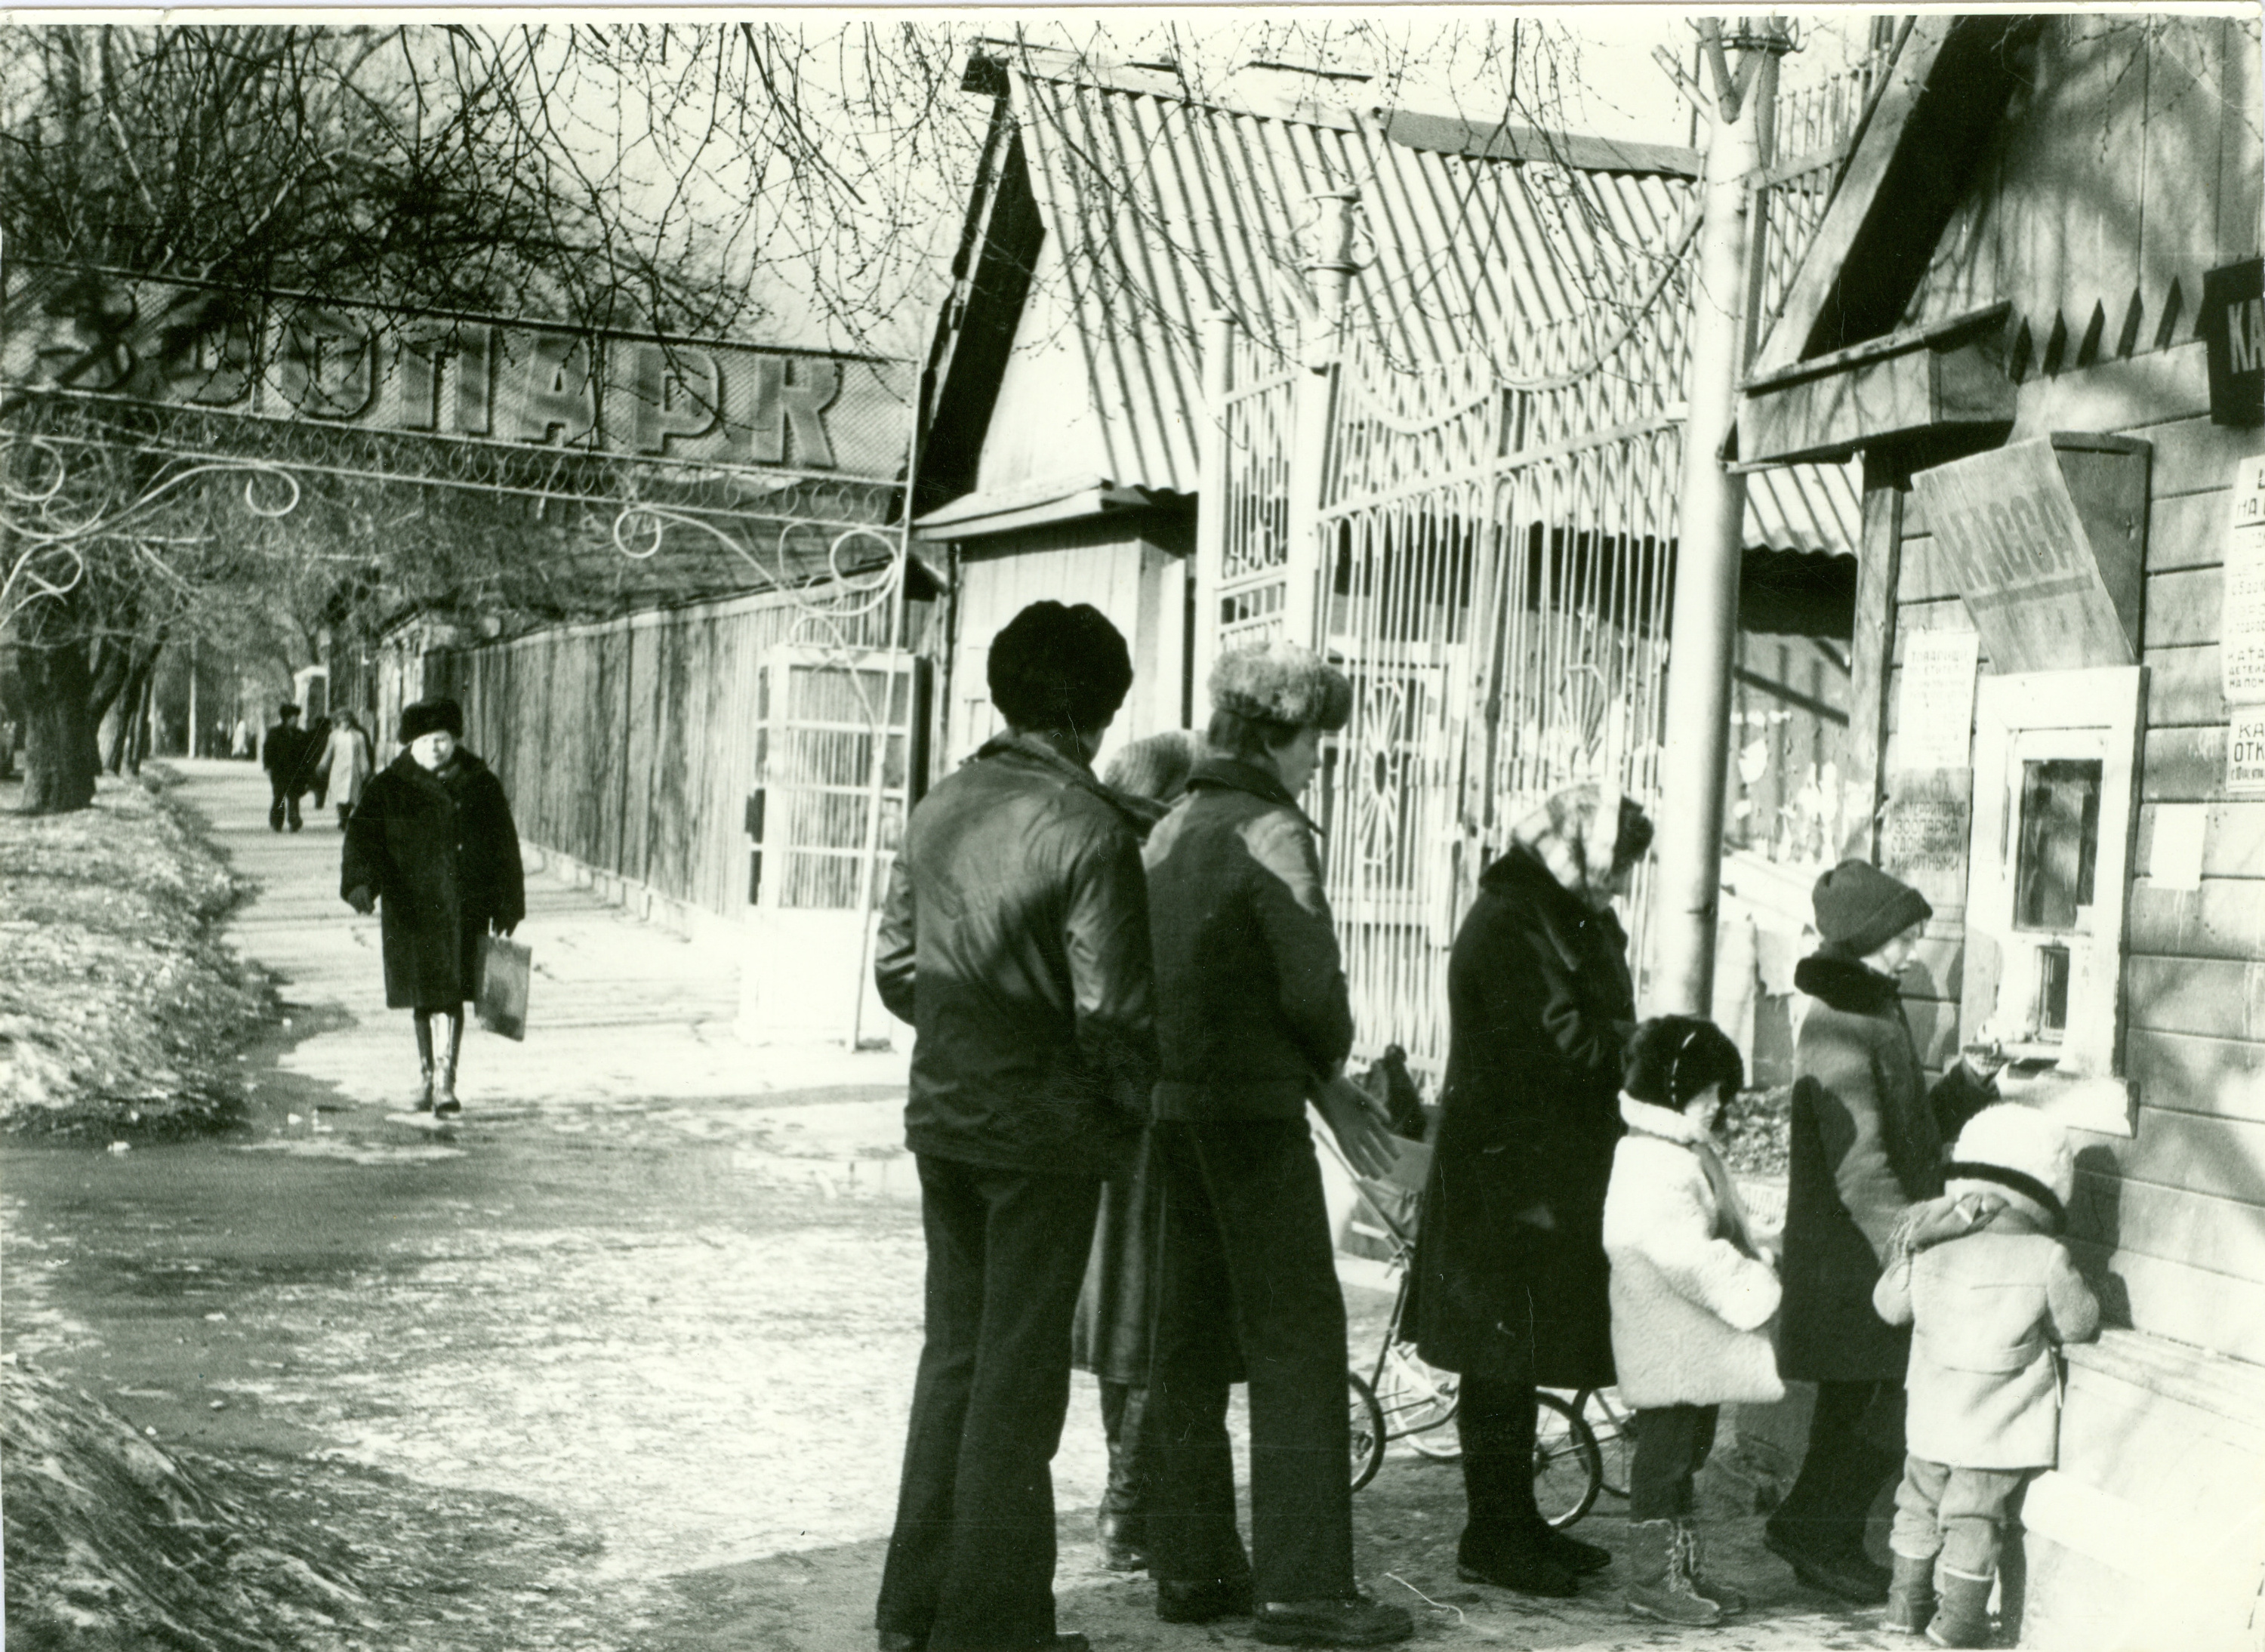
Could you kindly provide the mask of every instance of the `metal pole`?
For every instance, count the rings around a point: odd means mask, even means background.
[[[1750,178],[1759,162],[1759,133],[1773,80],[1765,69],[1782,47],[1773,31],[1742,43],[1743,96],[1718,72],[1703,178],[1704,210],[1693,295],[1693,338],[1659,796],[1673,801],[1658,824],[1657,915],[1649,996],[1651,1012],[1707,1015],[1711,1008],[1732,667],[1735,661],[1745,495],[1744,477],[1728,472],[1720,456],[1734,429],[1737,387],[1746,356]],[[1748,81],[1746,56],[1766,54]]]
[[[1293,390],[1292,449],[1289,457],[1287,529],[1290,537],[1283,633],[1293,643],[1319,649],[1323,621],[1320,593],[1330,560],[1322,541],[1322,513],[1326,496],[1329,438],[1342,355],[1341,327],[1358,263],[1354,255],[1358,191],[1317,191],[1308,198],[1315,210],[1309,254],[1300,266],[1310,280],[1313,308],[1306,316],[1300,372]]]
[[[1233,389],[1232,364],[1235,324],[1227,314],[1214,311],[1202,324],[1202,421],[1198,433],[1198,507],[1191,574],[1195,622],[1187,641],[1195,698],[1191,722],[1198,729],[1205,725],[1206,685],[1216,652],[1219,624],[1218,592],[1229,537],[1229,494],[1228,400]]]
[[[850,1051],[863,1047],[868,977],[873,966],[878,922],[876,902],[886,893],[878,888],[880,865],[879,822],[885,787],[885,767],[899,656],[907,650],[910,552],[921,445],[923,410],[915,408],[907,442],[904,492],[879,710],[872,720],[874,740],[867,804],[866,837],[860,864],[858,906],[859,950],[852,1005]],[[905,811],[899,834],[909,827],[911,797],[912,717],[916,708],[914,680],[907,672],[905,685],[907,701]],[[852,681],[859,666],[852,662]]]

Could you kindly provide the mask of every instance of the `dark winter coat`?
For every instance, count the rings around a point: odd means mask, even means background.
[[[1156,1070],[1147,896],[1134,817],[1117,794],[1038,739],[1013,735],[992,740],[914,810],[892,875],[875,966],[884,1004],[916,1028],[907,1110],[907,1139],[912,1151],[996,1168],[1104,1175],[1128,1168]]]
[[[310,731],[295,723],[282,723],[267,729],[261,746],[261,765],[276,784],[302,791],[311,787],[311,777],[299,784],[299,778],[305,769],[313,743]]]
[[[1929,1092],[1895,981],[1857,963],[1817,954],[1799,963],[1795,985],[1812,998],[1797,1041],[1790,1122],[1790,1161],[1781,1273],[1784,1294],[1779,1349],[1780,1372],[1789,1380],[1903,1382],[1908,1361],[1909,1329],[1888,1326],[1874,1310],[1872,1298],[1896,1221],[1909,1205],[1943,1191],[1943,1117],[1962,1118],[1987,1101],[1985,1090],[1956,1066]]]
[[[1195,766],[1184,800],[1153,830],[1147,852],[1152,931],[1154,938],[1162,1077],[1154,1093],[1157,1118],[1205,1122],[1302,1118],[1311,1089],[1344,1061],[1353,1037],[1349,994],[1323,885],[1313,826],[1272,772],[1236,760],[1214,758]]]
[[[405,752],[369,782],[348,823],[342,859],[341,895],[351,901],[357,889],[373,892],[380,902],[387,1001],[390,1008],[443,1008],[462,1003],[476,989],[477,939],[489,928],[514,928],[525,914],[523,872],[515,826],[501,784],[481,759],[460,748],[441,776],[426,771]]]
[[[1414,1324],[1424,1358],[1466,1374],[1566,1388],[1609,1385],[1613,1378],[1603,1212],[1621,1122],[1618,1102],[1625,1046],[1635,1017],[1625,934],[1611,910],[1594,907],[1558,883],[1540,857],[1521,845],[1488,868],[1452,949],[1449,969],[1450,1049],[1415,1263]]]

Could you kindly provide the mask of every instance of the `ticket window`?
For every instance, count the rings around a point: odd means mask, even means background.
[[[1978,684],[1968,938],[1963,1025],[1967,1038],[1994,1037],[2014,1060],[2014,1078],[2065,1081],[2113,1079],[2120,1074],[2123,966],[2136,813],[2144,668],[2116,667],[1987,676]]]

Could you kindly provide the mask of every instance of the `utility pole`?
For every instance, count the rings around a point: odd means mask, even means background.
[[[1693,295],[1692,342],[1660,793],[1675,803],[1659,823],[1657,921],[1649,996],[1651,1012],[1707,1015],[1711,1010],[1732,670],[1735,664],[1745,500],[1744,479],[1728,471],[1721,456],[1734,431],[1737,396],[1752,344],[1750,189],[1766,155],[1778,60],[1789,45],[1773,19],[1741,28],[1728,42],[1717,19],[1698,23],[1711,90],[1694,85],[1664,48],[1659,59],[1707,115],[1710,133],[1702,172],[1703,207]]]
[[[1325,501],[1329,430],[1341,366],[1342,325],[1353,280],[1362,266],[1357,253],[1358,191],[1317,191],[1307,197],[1313,216],[1300,269],[1309,285],[1302,312],[1300,371],[1295,382],[1288,483],[1289,587],[1285,598],[1284,633],[1300,647],[1320,647],[1322,582],[1329,576],[1330,556],[1322,543],[1321,513]]]

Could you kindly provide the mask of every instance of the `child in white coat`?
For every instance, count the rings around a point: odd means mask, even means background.
[[[1777,1274],[1759,1248],[1712,1132],[1724,1101],[1744,1083],[1743,1060],[1726,1034],[1702,1018],[1671,1015],[1644,1022],[1632,1040],[1620,1104],[1628,1132],[1616,1146],[1602,1232],[1610,1266],[1611,1334],[1620,1395],[1635,1408],[1629,1511],[1632,1547],[1625,1603],[1634,1615],[1696,1627],[1712,1626],[1745,1605],[1739,1591],[1704,1576],[1693,1511],[1693,1480],[1711,1450],[1720,1403],[1782,1399],[1773,1346],[1766,1329],[1781,1300]]]

